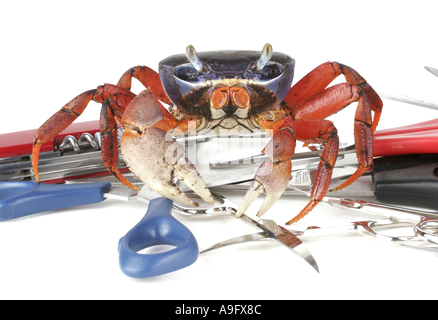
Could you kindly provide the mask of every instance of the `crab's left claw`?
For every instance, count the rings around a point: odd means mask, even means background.
[[[291,165],[291,161],[283,161],[276,164],[266,161],[260,166],[255,175],[255,180],[246,194],[236,213],[236,217],[241,217],[248,208],[261,193],[266,193],[266,196],[256,216],[262,216],[281,196],[285,190],[290,179],[292,166]]]

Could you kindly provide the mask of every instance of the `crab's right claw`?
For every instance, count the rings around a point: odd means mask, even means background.
[[[197,170],[185,156],[185,149],[169,134],[164,130],[172,130],[177,124],[151,91],[145,90],[135,97],[126,108],[122,119],[125,129],[121,143],[121,149],[123,157],[130,170],[154,190],[166,198],[188,205],[196,206],[197,204],[186,196],[173,181],[174,177],[180,179],[206,202],[214,205],[213,197]]]
[[[266,193],[266,196],[257,214],[260,217],[280,198],[287,186],[290,179],[292,166],[291,165],[291,161],[284,161],[277,164],[274,164],[270,162],[265,162],[260,166],[255,175],[255,180],[246,194],[236,213],[236,217],[242,216],[248,208],[261,193]]]
[[[185,156],[185,149],[169,135],[162,130],[154,127],[146,129],[144,133],[140,133],[127,127],[123,135],[121,146],[123,157],[130,170],[144,182],[161,195],[167,198],[185,205],[194,206],[199,205],[187,197],[178,187],[173,181],[174,177],[178,178],[182,181],[205,201],[210,204],[214,204],[214,200],[210,192],[196,168]]]

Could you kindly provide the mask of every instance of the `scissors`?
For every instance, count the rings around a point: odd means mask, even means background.
[[[243,221],[260,230],[268,237],[274,239],[291,250],[307,262],[319,273],[319,269],[315,260],[301,240],[283,228],[279,226],[272,220],[264,219],[257,221],[246,215],[244,215],[238,220]],[[196,207],[190,207],[177,203],[173,203],[173,211],[183,216],[198,217],[235,216],[238,206],[227,199],[222,195],[216,193],[212,193],[215,200],[215,205],[210,205],[202,201],[197,195],[192,192],[188,192],[187,195],[200,205]],[[224,172],[214,171],[209,174],[203,175],[203,179],[207,186],[213,187],[232,182],[244,181],[253,178],[254,173],[253,169],[243,168],[231,172]],[[156,193],[145,185],[140,191],[137,196],[140,201],[153,198]],[[297,167],[307,166],[313,167],[318,163],[311,159],[309,161],[301,160],[299,165],[297,162]],[[188,191],[182,185],[181,190]],[[88,179],[83,181],[89,181]]]
[[[270,239],[275,240],[295,253],[303,259],[315,269],[319,274],[319,268],[313,256],[303,242],[295,235],[283,227],[276,224],[275,221],[267,219],[261,219],[260,221],[256,221],[247,215],[243,214],[239,219],[262,231],[261,234]],[[229,216],[236,218],[235,216],[238,206],[222,195],[216,193],[212,193],[215,200],[215,205],[211,205],[204,203],[199,198],[195,200],[201,205],[198,207],[188,207],[180,204],[174,203],[174,210],[179,214],[186,217],[206,217]],[[142,189],[139,193],[140,195],[143,191]],[[192,196],[196,199],[196,194]]]
[[[359,200],[346,199],[338,197],[325,197],[322,201],[331,205],[337,208],[364,213],[368,213],[385,217],[385,219],[377,220],[368,220],[351,222],[346,225],[325,227],[313,226],[304,227],[304,230],[292,229],[288,229],[292,234],[302,237],[315,237],[330,236],[352,231],[359,231],[364,234],[371,236],[386,243],[399,245],[438,252],[438,212],[429,212],[367,201]],[[237,237],[220,242],[209,247],[199,253],[203,253],[231,245],[252,241],[271,240],[262,233],[256,233]],[[378,230],[404,227],[413,227],[414,234],[406,236],[394,236],[386,235]],[[292,188],[305,195],[311,197],[309,193],[293,186]],[[426,242],[433,244],[429,247]]]
[[[199,252],[197,241],[191,231],[172,216],[171,212],[173,205],[172,201],[162,197],[152,191],[148,191],[148,198],[139,198],[135,192],[128,188],[112,188],[111,183],[107,182],[72,184],[49,184],[26,181],[8,181],[0,183],[0,221],[9,220],[47,211],[101,202],[108,198],[127,201],[138,200],[149,203],[145,217],[120,239],[118,247],[119,255],[119,264],[123,273],[133,278],[148,278],[171,272],[189,266],[197,260]],[[150,254],[139,254],[138,251],[150,247],[164,244],[176,247],[165,252]]]
[[[126,201],[137,200],[149,203],[148,210],[143,219],[119,240],[119,263],[123,273],[131,277],[142,278],[151,277],[177,270],[194,263],[197,259],[199,251],[196,240],[191,231],[170,215],[172,210],[184,215],[194,215],[214,216],[220,214],[235,214],[236,206],[222,197],[215,194],[215,199],[221,203],[214,207],[185,207],[161,197],[146,185],[136,194],[128,188],[112,188],[111,182],[105,182],[70,184],[48,184],[25,181],[0,182],[0,221],[8,220],[47,211],[87,204],[102,202],[107,198],[113,198]],[[304,244],[296,237],[277,225],[273,220],[264,220],[260,223],[245,215],[241,220],[249,223],[288,248],[308,262],[315,270],[319,271],[316,262]],[[138,250],[165,243],[176,247],[171,250],[157,254],[138,254]],[[201,203],[201,199],[195,199]]]
[[[390,229],[403,228],[413,226],[412,222],[402,221],[397,220],[392,217],[388,219],[355,221],[343,225],[335,226],[307,226],[303,228],[288,228],[289,231],[300,238],[320,238],[334,236],[338,236],[341,234],[352,232],[359,232],[365,235],[371,236],[385,243],[390,244],[411,247],[430,251],[434,252],[438,252],[438,247],[434,246],[428,246],[418,233],[413,235],[401,236],[391,236],[382,232]],[[253,233],[222,241],[211,246],[201,251],[200,254],[232,245],[253,241],[260,241],[271,240],[262,233]]]
[[[334,207],[342,209],[351,210],[357,212],[366,213],[383,216],[392,221],[398,221],[409,222],[414,225],[414,231],[417,237],[430,242],[434,244],[438,244],[438,211],[432,212],[424,211],[411,208],[402,207],[362,200],[352,199],[347,199],[339,197],[331,197],[327,196],[323,198],[322,202],[327,203]],[[296,190],[310,197],[310,193],[296,188]]]

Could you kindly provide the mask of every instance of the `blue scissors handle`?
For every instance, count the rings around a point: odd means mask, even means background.
[[[197,259],[199,254],[199,250],[197,242],[195,238],[188,228],[172,217],[171,212],[173,204],[171,200],[164,198],[157,198],[150,201],[146,214],[125,236],[120,239],[118,248],[119,254],[119,264],[122,272],[128,276],[135,278],[149,278],[178,270],[193,264]],[[139,254],[138,251],[157,245],[170,245],[176,247],[165,252],[150,254]]]
[[[5,181],[0,183],[0,221],[8,220],[47,211],[54,210],[88,204],[101,202],[105,199],[103,194],[111,189],[111,184],[107,182],[97,183],[71,185],[53,184],[38,183],[29,181]]]

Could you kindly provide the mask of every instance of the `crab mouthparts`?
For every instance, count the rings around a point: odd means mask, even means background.
[[[248,114],[250,103],[250,95],[244,86],[223,86],[217,86],[212,93],[210,99],[210,105],[213,127],[220,127],[224,129],[232,129],[240,126],[246,129],[249,129],[248,122]]]
[[[212,94],[210,100],[212,108],[217,109],[222,109],[226,107],[230,108],[232,105],[237,110],[238,107],[243,109],[249,107],[250,97],[246,89],[242,87],[235,86],[231,87],[224,86],[215,89]]]

